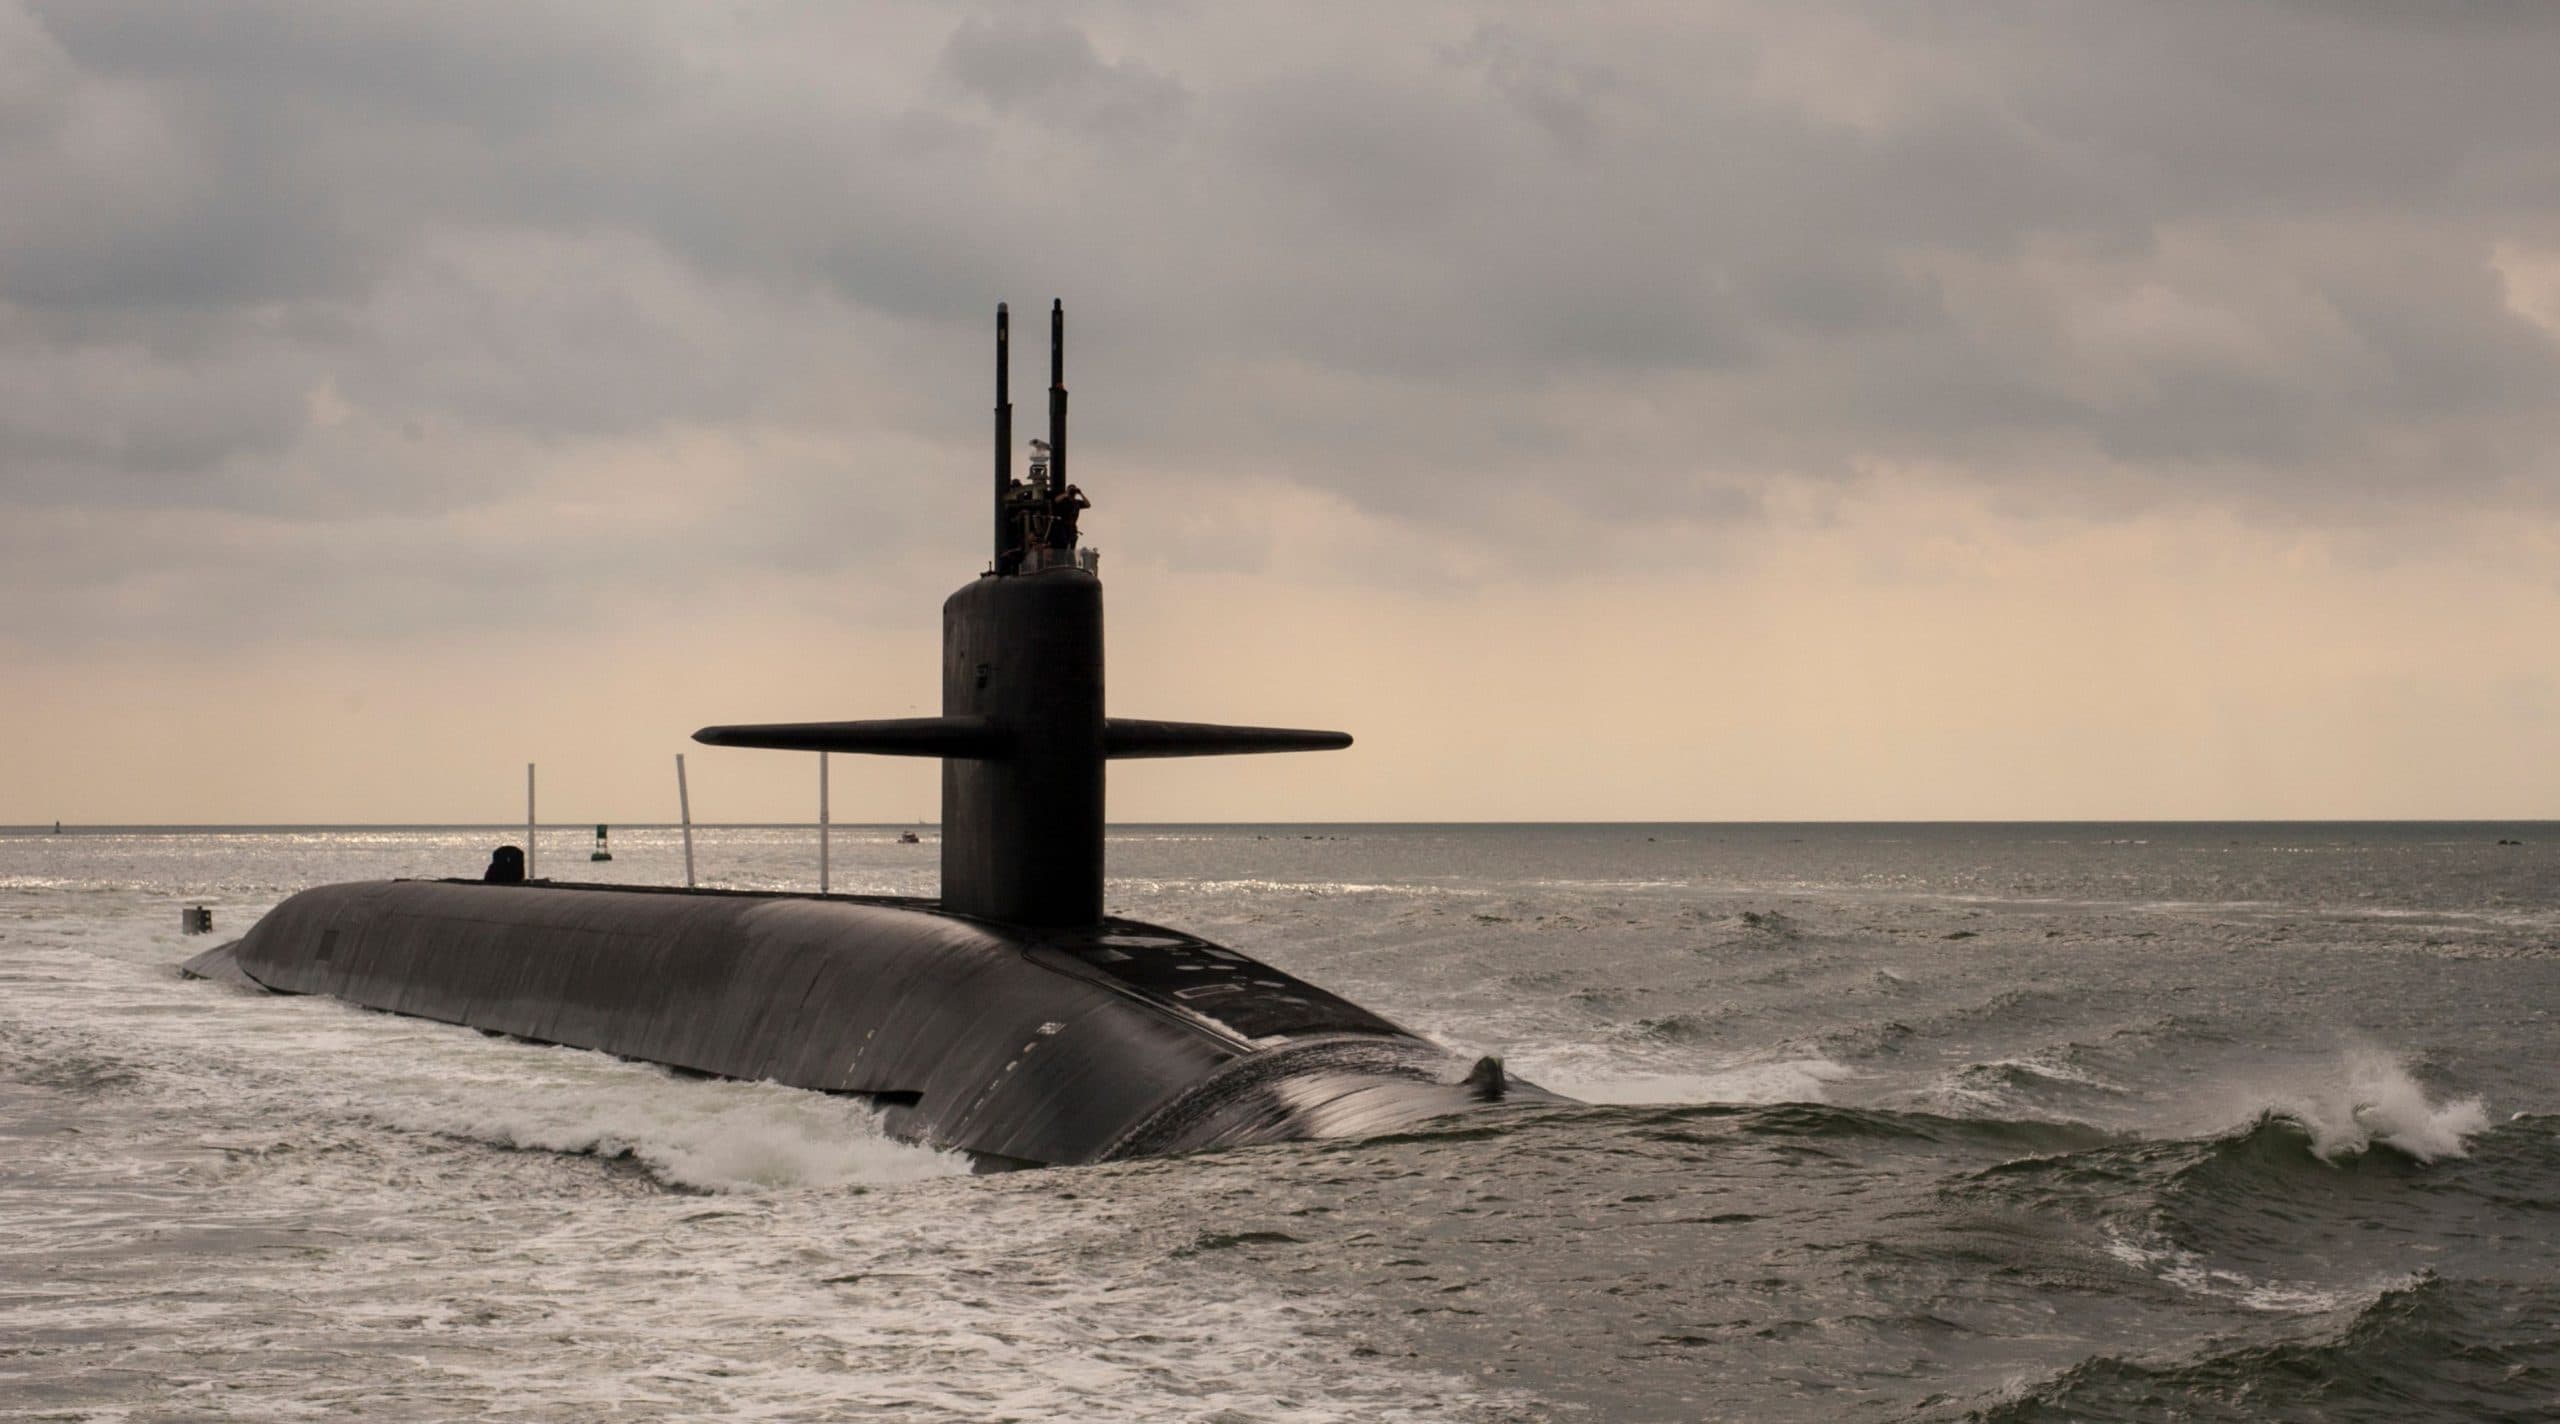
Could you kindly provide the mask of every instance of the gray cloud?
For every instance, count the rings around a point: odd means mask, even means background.
[[[2310,524],[2509,504],[2547,510],[2560,487],[2560,339],[2512,309],[2492,257],[2502,244],[2560,254],[2560,22],[2547,7],[1776,5],[1725,10],[1319,9],[1280,16],[1105,7],[1080,12],[591,5],[1,5],[0,506],[82,550],[76,576],[22,548],[0,582],[72,577],[106,596],[205,567],[186,617],[330,621],[386,585],[323,555],[338,531],[397,516],[416,545],[402,627],[577,606],[581,587],[714,587],[735,559],[816,580],[870,578],[976,470],[988,306],[1064,293],[1077,317],[1080,450],[1107,524],[1116,490],[1179,500],[1185,481],[1281,480],[1482,556],[1533,547],[1560,574],[1576,561],[1520,512],[1551,496],[1579,506],[1585,561],[1676,530],[1760,519],[1768,488],[1920,464],[2058,508],[2209,503]],[[692,440],[745,452],[686,541],[594,518],[575,470]],[[197,510],[248,544],[118,537],[119,522]],[[472,514],[590,520],[574,549],[489,536]],[[293,569],[294,595],[222,561]],[[950,464],[882,469],[885,449]]]
[[[1163,136],[1181,118],[1189,96],[1179,81],[1130,58],[1105,63],[1083,31],[1057,20],[967,19],[952,35],[941,56],[942,69],[963,88],[1000,113],[1025,113],[1051,123],[1062,123],[1110,141],[1136,141]]]

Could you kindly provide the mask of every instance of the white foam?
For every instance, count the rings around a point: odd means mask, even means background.
[[[2392,1148],[2422,1163],[2467,1156],[2469,1139],[2488,1127],[2488,1111],[2482,1098],[2468,1097],[2434,1102],[2397,1056],[2373,1048],[2347,1053],[2336,1077],[2282,1094],[2260,1110],[2298,1123],[2312,1136],[2312,1151],[2326,1162],[2361,1154],[2376,1145]]]
[[[2240,1272],[2211,1266],[2201,1256],[2149,1232],[2138,1238],[2117,1227],[2106,1228],[2099,1247],[2111,1258],[2191,1293],[2224,1299],[2251,1310],[2289,1314],[2322,1313],[2369,1305],[2386,1291],[2407,1286],[2413,1278],[2403,1275],[2375,1282],[2334,1289],[2261,1281]]]
[[[1486,1396],[1479,1382],[1353,1349],[1324,1295],[1179,1258],[1181,1168],[1135,1166],[1112,1192],[1063,1172],[961,1178],[961,1160],[893,1143],[859,1102],[762,1084],[687,1079],[594,1053],[524,1044],[317,999],[274,997],[179,979],[167,964],[187,950],[163,904],[87,895],[10,926],[0,1039],[52,1062],[85,1055],[131,1068],[132,1082],[81,1101],[80,1129],[26,1139],[10,1162],[48,1186],[0,1203],[0,1276],[78,1254],[104,1270],[0,1302],[0,1338],[34,1329],[99,1331],[98,1341],[28,1357],[30,1384],[87,1418],[160,1410],[276,1418],[331,1417],[362,1409],[435,1418],[1110,1418],[1154,1422],[1229,1416],[1295,1424],[1474,1417]],[[730,1194],[713,1201],[671,1196],[551,1153],[628,1153],[662,1180]]]
[[[479,1082],[413,1086],[365,1105],[364,1115],[389,1125],[520,1148],[634,1158],[669,1183],[719,1193],[905,1182],[966,1172],[966,1158],[901,1144],[885,1136],[876,1114],[856,1102],[766,1083],[678,1080],[647,1068],[608,1061],[587,1072],[561,1074],[553,1092],[489,1091],[498,1085]]]
[[[452,1026],[373,1013],[325,999],[242,994],[221,1001],[227,1010],[192,1047],[244,1077],[266,1079],[280,1099],[312,1102],[316,1095],[338,1117],[505,1147],[634,1159],[664,1183],[708,1192],[748,1192],[908,1182],[966,1172],[966,1158],[899,1143],[885,1135],[878,1115],[860,1101],[766,1083],[682,1078],[660,1068],[592,1052],[497,1039]]]
[[[1916,1096],[1920,1102],[1953,1116],[2019,1116],[2051,1121],[2075,1121],[2077,1117],[2053,1110],[2017,1090],[2039,1084],[2117,1094],[2124,1091],[2100,1075],[2043,1053],[1995,1058],[1945,1071]]]
[[[1819,1056],[1815,1057],[1740,1063],[1707,1072],[1579,1072],[1569,1069],[1532,1074],[1536,1080],[1565,1095],[1591,1103],[1625,1105],[1819,1103],[1828,1101],[1828,1085],[1858,1076],[1854,1070]]]
[[[2023,1057],[2006,1057],[1988,1060],[1977,1066],[1989,1070],[2007,1069],[2030,1076],[2058,1082],[2111,1089],[2113,1085],[2098,1075],[2080,1067],[2040,1055]]]

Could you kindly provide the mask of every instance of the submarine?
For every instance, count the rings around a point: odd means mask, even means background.
[[[1349,746],[1343,732],[1118,718],[1104,713],[1102,581],[1078,527],[1088,499],[1069,481],[1063,302],[1051,304],[1047,435],[1014,467],[1007,308],[996,309],[992,561],[943,605],[943,711],[938,717],[704,727],[693,739],[714,746],[940,758],[942,816],[939,899],[526,881],[501,851],[487,878],[359,882],[307,888],[277,905],[240,938],[187,961],[188,975],[352,1004],[721,1077],[770,1082],[870,1101],[893,1137],[968,1154],[980,1168],[1075,1165],[1302,1139],[1377,1135],[1505,1101],[1558,1100],[1484,1057],[1470,1059],[1275,967],[1182,931],[1107,915],[1103,904],[1105,768],[1112,759],[1319,751]]]

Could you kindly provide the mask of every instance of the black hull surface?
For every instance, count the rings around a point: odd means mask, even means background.
[[[1032,929],[947,914],[926,901],[553,884],[495,885],[465,881],[387,881],[321,886],[288,898],[240,940],[190,960],[187,971],[705,1073],[874,1098],[898,1136],[1016,1164],[1070,1164],[1265,1142],[1388,1132],[1502,1097],[1507,1089],[1491,1059],[1473,1065],[1357,1006],[1249,958],[1182,933],[1120,919],[1072,929]]]

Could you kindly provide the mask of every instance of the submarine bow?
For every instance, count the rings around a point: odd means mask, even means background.
[[[1104,715],[1101,580],[1077,530],[1087,499],[1067,478],[1062,304],[1052,304],[1049,429],[1018,476],[1011,461],[1008,312],[998,307],[992,561],[943,605],[943,711],[939,717],[704,727],[705,745],[938,757],[943,765],[940,900],[615,886],[399,880],[318,887],[288,898],[239,941],[197,957],[188,971],[698,1071],[870,1098],[897,1134],[1002,1163],[1053,1164],[1394,1129],[1510,1096],[1551,1096],[1505,1080],[1497,1060],[1468,1061],[1352,1003],[1253,959],[1180,932],[1103,914],[1104,769],[1110,759],[1328,750],[1350,745],[1343,732],[1116,718]]]

